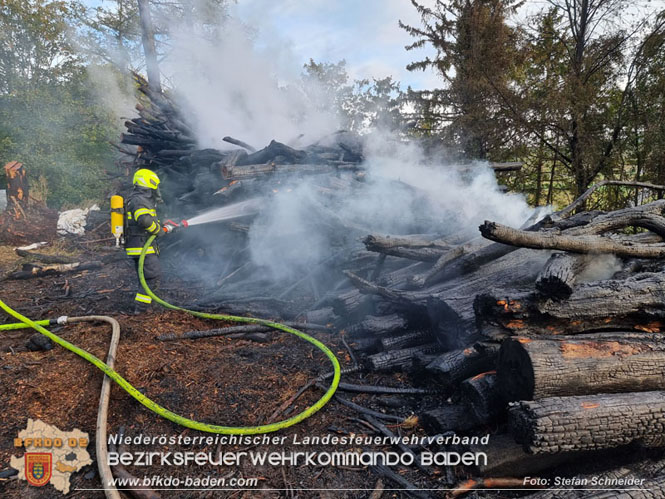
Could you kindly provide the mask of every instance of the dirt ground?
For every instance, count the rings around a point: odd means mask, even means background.
[[[53,216],[44,216],[35,228],[20,230],[16,224],[0,223],[0,276],[17,269],[25,260],[15,256],[14,246],[44,239],[52,243],[38,252],[78,255],[82,261],[104,258],[109,262],[100,270],[22,280],[0,280],[1,300],[33,319],[102,314],[113,316],[121,323],[122,332],[115,369],[144,394],[164,406],[184,416],[208,423],[251,426],[263,423],[310,379],[331,370],[324,355],[303,341],[284,333],[272,333],[270,342],[262,343],[222,337],[165,342],[156,340],[157,335],[221,327],[219,322],[198,319],[182,312],[158,311],[137,316],[131,315],[136,281],[132,264],[120,255],[116,260],[103,228],[81,238],[59,239],[51,229]],[[100,488],[94,445],[97,408],[102,373],[86,361],[58,346],[49,351],[30,352],[25,344],[34,331],[24,330],[0,333],[0,398],[3,402],[0,436],[0,471],[8,469],[11,455],[23,455],[23,450],[13,448],[13,440],[26,425],[28,418],[39,419],[66,431],[77,428],[91,435],[88,451],[95,462],[72,475],[70,497],[104,497],[102,492],[76,489]],[[370,491],[297,491],[304,488],[333,489],[374,489],[379,478],[367,468],[294,466],[290,467],[161,467],[156,465],[148,467],[126,467],[137,478],[145,475],[259,477],[258,489],[286,489],[281,491],[177,491],[159,491],[165,497],[369,497]],[[122,426],[127,435],[202,435],[196,431],[183,428],[152,413],[114,384],[110,402],[108,433],[117,433]],[[356,413],[332,401],[323,410],[305,421],[278,434],[289,436],[323,436],[327,434],[373,434]],[[103,359],[111,336],[109,326],[81,324],[52,329],[56,334]],[[409,417],[417,407],[435,402],[431,397],[403,397],[396,408],[394,398],[345,393],[343,397],[380,411]],[[204,292],[196,284],[177,280],[175,268],[164,257],[163,293],[169,302],[186,305],[194,295]],[[0,495],[11,498],[52,497],[62,496],[50,485],[39,489],[16,479],[0,480]],[[313,335],[331,347],[345,368],[351,366],[351,360],[337,333],[322,332]],[[399,387],[403,382],[399,375],[353,375],[344,376],[343,381],[354,383],[378,382]],[[312,387],[281,415],[281,420],[304,409],[322,395],[320,390]],[[215,452],[246,449],[248,445],[186,448],[175,445],[167,450]],[[405,477],[420,486],[438,486],[439,474],[423,483],[423,474],[401,469]],[[422,430],[388,425],[396,434],[422,434]],[[296,451],[342,450],[346,449],[286,445]],[[282,451],[280,446],[255,446],[252,450]],[[383,497],[400,497],[400,492],[386,492]],[[0,323],[15,322],[2,315]],[[159,446],[139,450],[160,451]],[[384,480],[385,487],[395,486]]]

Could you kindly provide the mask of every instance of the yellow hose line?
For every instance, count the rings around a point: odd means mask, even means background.
[[[86,351],[70,343],[49,331],[42,326],[12,309],[0,299],[0,307],[11,316],[36,330],[61,346],[80,356],[94,365],[103,372],[140,403],[157,414],[179,425],[206,432],[224,434],[240,434],[247,435],[273,432],[296,424],[311,416],[323,407],[333,396],[339,384],[341,372],[339,363],[333,352],[318,340],[300,331],[278,323],[261,319],[228,315],[204,313],[190,310],[172,305],[157,297],[147,285],[143,271],[144,262],[147,250],[156,237],[152,235],[146,243],[139,258],[139,279],[146,293],[156,302],[167,308],[186,312],[197,317],[244,323],[260,324],[298,336],[321,350],[333,364],[334,374],[331,385],[322,397],[314,404],[295,416],[281,421],[264,425],[249,427],[235,427],[215,425],[196,421],[177,414],[161,406],[141,393],[119,374],[100,359]]]
[[[25,329],[29,329],[31,326],[24,323],[15,323],[13,324],[8,324],[0,325],[0,331],[14,330]],[[35,321],[35,323],[41,326],[45,326],[52,325],[52,322],[49,320],[42,320],[38,321]]]

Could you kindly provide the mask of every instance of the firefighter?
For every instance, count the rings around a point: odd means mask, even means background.
[[[126,223],[125,246],[126,254],[134,260],[136,270],[138,276],[138,263],[141,252],[148,238],[153,235],[160,236],[166,233],[157,217],[156,208],[157,202],[161,200],[159,189],[160,178],[152,171],[147,169],[138,169],[134,175],[133,180],[133,189],[125,203]],[[157,245],[153,244],[148,248],[143,267],[145,280],[151,290],[158,290],[161,272]],[[148,310],[152,302],[151,296],[144,294],[139,280],[138,290],[135,296],[135,313],[140,313]]]

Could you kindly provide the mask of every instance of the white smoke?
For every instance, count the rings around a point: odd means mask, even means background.
[[[361,237],[371,232],[385,234],[427,233],[438,236],[464,233],[470,238],[479,235],[478,227],[486,218],[513,226],[520,226],[534,213],[521,195],[501,193],[494,173],[487,163],[477,163],[473,165],[427,164],[419,148],[412,144],[396,141],[394,137],[378,133],[367,139],[366,179],[351,188],[330,192],[321,188],[316,177],[300,180],[292,189],[278,192],[268,203],[267,207],[250,230],[250,251],[255,263],[266,268],[275,279],[290,279],[300,276],[334,254],[342,238],[346,244],[359,243]]]
[[[222,137],[229,135],[259,147],[273,139],[283,142],[288,142],[303,133],[311,140],[339,129],[339,124],[329,106],[315,106],[303,89],[299,80],[303,68],[291,54],[287,43],[277,42],[269,46],[257,47],[248,28],[236,20],[225,20],[216,38],[195,33],[190,27],[173,27],[173,49],[163,65],[192,124],[202,147],[223,147]]]
[[[478,236],[478,225],[487,219],[518,227],[533,213],[522,196],[502,194],[494,173],[486,162],[469,165],[427,164],[420,149],[394,135],[375,131],[366,137],[364,166],[367,174],[363,182],[351,182],[352,187],[334,192],[322,188],[317,177],[294,181],[265,202],[266,207],[250,228],[249,238],[252,260],[278,279],[298,277],[353,242],[359,247],[360,237],[371,231],[388,234],[427,233],[443,235],[463,231],[471,237]],[[304,133],[302,144],[309,144],[339,128],[331,96],[319,88],[305,88],[301,74],[304,61],[298,60],[290,50],[290,42],[274,37],[271,46],[256,46],[251,29],[237,20],[226,18],[217,30],[200,33],[176,20],[170,30],[171,51],[160,65],[180,104],[186,120],[193,126],[201,147],[231,148],[220,139],[229,135],[261,148],[273,139],[286,143]],[[351,227],[347,234],[334,233],[340,227]],[[335,224],[325,223],[326,217],[338,218]]]
[[[89,65],[86,69],[93,88],[95,90],[96,96],[104,107],[113,113],[117,127],[121,127],[124,119],[130,119],[138,115],[135,108],[136,102],[135,89],[130,78],[123,77],[119,72],[110,65]]]
[[[520,226],[533,212],[522,195],[508,194],[501,191],[493,171],[486,162],[478,162],[468,165],[441,163],[426,159],[416,144],[399,142],[393,137],[380,133],[375,133],[370,136],[367,142],[367,158],[366,163],[370,175],[400,181],[417,188],[434,211],[433,215],[441,218],[441,223],[447,227],[456,226],[456,230],[478,234],[478,227],[484,220],[488,219],[512,226]],[[390,213],[394,218],[405,214],[397,211],[406,208],[405,200],[398,198],[399,202],[391,198],[391,191],[386,192],[379,184],[373,189],[369,189],[366,210],[380,209],[376,213],[378,218]]]
[[[612,254],[589,254],[584,256],[584,270],[579,274],[577,282],[590,282],[611,279],[613,275],[623,268],[622,262],[619,258]]]

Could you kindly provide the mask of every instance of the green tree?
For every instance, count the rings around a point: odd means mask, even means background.
[[[661,184],[665,184],[665,124],[665,35],[661,32],[654,32],[651,37],[645,40],[642,57],[643,61],[642,70],[636,74],[635,83],[628,96],[629,103],[628,108],[629,120],[626,153],[634,165],[634,176],[636,180],[646,180]],[[660,13],[661,20],[665,13]]]
[[[344,107],[350,118],[350,129],[358,131],[373,129],[379,129],[384,131],[397,132],[403,128],[404,122],[404,117],[402,113],[404,104],[399,82],[395,81],[391,76],[379,79],[378,78],[355,80],[353,90],[344,103]]]
[[[32,179],[42,176],[47,182],[49,204],[56,207],[66,203],[75,203],[100,196],[105,188],[103,171],[112,161],[108,141],[110,134],[107,116],[96,104],[96,100],[89,90],[85,69],[69,43],[69,34],[75,23],[76,16],[71,6],[63,2],[49,2],[42,0],[4,2],[0,14],[0,124],[0,157],[6,161],[17,160],[25,163]]]
[[[421,92],[411,92],[409,98],[422,114],[419,128],[441,136],[448,145],[456,147],[467,157],[484,159],[506,145],[511,137],[497,97],[496,88],[504,88],[508,85],[515,62],[516,50],[516,31],[507,24],[507,18],[522,3],[511,0],[468,0],[436,1],[433,7],[428,7],[416,0],[411,0],[412,4],[421,16],[421,26],[410,26],[400,22],[400,26],[417,40],[405,49],[410,50],[428,45],[435,49],[436,56],[412,63],[406,67],[409,71],[433,69],[442,79],[442,88]]]
[[[100,5],[93,8],[82,6],[77,11],[82,27],[79,38],[85,52],[96,58],[98,63],[109,63],[117,66],[119,70],[125,72],[139,67],[140,53],[140,29],[138,19],[138,9],[136,0],[107,0]]]
[[[72,11],[67,2],[38,0],[5,0],[0,7],[0,94],[10,94],[23,87],[47,84],[55,84],[70,77],[80,62],[68,40],[68,20],[72,19]]]
[[[352,125],[345,103],[350,99],[353,89],[350,83],[345,60],[334,63],[318,63],[312,59],[303,66],[302,81],[303,92],[308,100],[309,106],[317,111],[326,112],[333,112],[342,128],[350,129]]]
[[[552,9],[539,14],[538,31],[528,39],[524,48],[526,66],[534,66],[536,73],[528,72],[515,88],[500,91],[506,112],[512,114],[515,127],[553,153],[556,159],[572,178],[573,196],[579,196],[601,174],[608,178],[613,177],[621,159],[620,151],[626,136],[629,99],[637,77],[643,72],[646,61],[644,50],[648,40],[659,39],[664,27],[662,21],[653,22],[648,15],[629,25],[623,21],[625,2],[618,0],[551,0]]]
[[[399,83],[393,80],[390,76],[380,79],[361,79],[350,83],[345,60],[334,63],[316,63],[311,59],[303,68],[303,91],[312,106],[323,111],[333,110],[342,128],[359,133],[364,133],[373,128],[394,131],[400,130],[405,119],[402,114],[403,98]]]

